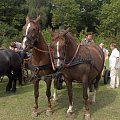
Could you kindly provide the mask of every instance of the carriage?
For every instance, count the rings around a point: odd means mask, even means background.
[[[109,84],[110,80],[110,70],[106,68],[108,67],[104,66],[103,71],[102,77],[103,77],[104,84]]]

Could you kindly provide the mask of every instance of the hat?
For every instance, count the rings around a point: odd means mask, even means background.
[[[100,46],[104,46],[104,44],[102,43],[100,43]]]

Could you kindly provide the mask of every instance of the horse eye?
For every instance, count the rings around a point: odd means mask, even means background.
[[[35,31],[35,28],[33,28],[33,31]]]

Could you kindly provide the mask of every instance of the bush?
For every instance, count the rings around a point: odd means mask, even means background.
[[[76,40],[79,44],[85,37],[86,31],[87,33],[87,28],[83,29],[85,30],[82,30],[78,36],[76,35],[75,34]]]
[[[9,37],[1,36],[0,36],[0,46],[7,48],[8,48],[9,44],[10,46],[11,40]]]
[[[51,43],[51,38],[52,40],[50,32],[46,29],[47,30],[42,30],[43,35],[45,40],[47,43]]]

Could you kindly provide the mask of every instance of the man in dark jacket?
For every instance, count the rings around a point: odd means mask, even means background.
[[[90,32],[89,31],[86,35],[85,39],[81,41],[81,45],[88,45],[95,44],[92,38],[92,33]]]

